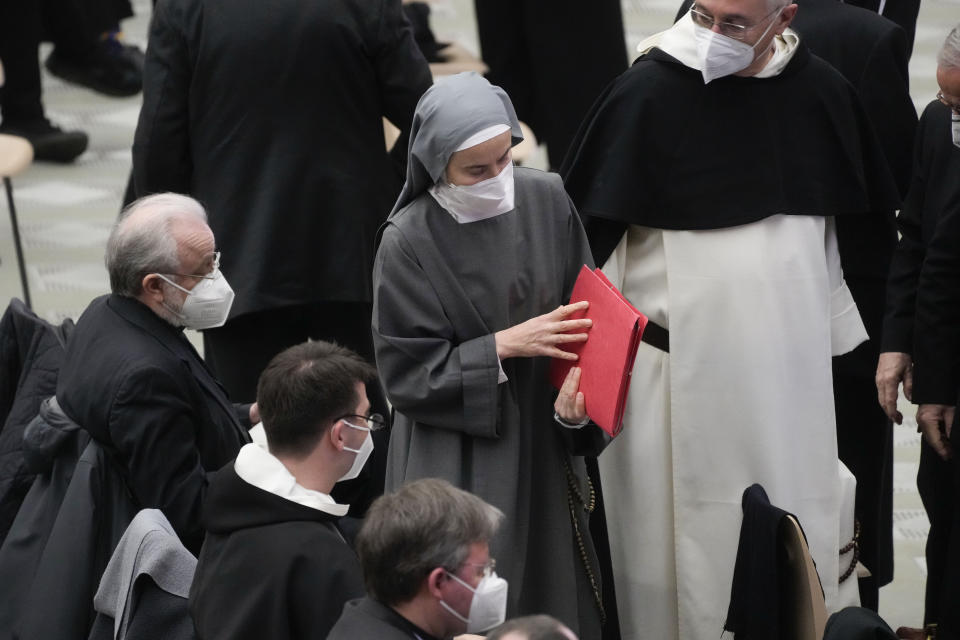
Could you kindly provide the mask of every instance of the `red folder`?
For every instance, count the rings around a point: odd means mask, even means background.
[[[550,370],[550,382],[559,389],[571,367],[578,365],[581,369],[580,391],[584,393],[586,411],[591,420],[613,437],[621,431],[624,410],[636,353],[648,319],[630,304],[599,269],[593,270],[583,265],[573,289],[569,303],[586,300],[590,303],[587,311],[574,313],[568,319],[588,318],[593,320],[586,342],[566,344],[560,348],[580,355],[577,361],[553,359]]]

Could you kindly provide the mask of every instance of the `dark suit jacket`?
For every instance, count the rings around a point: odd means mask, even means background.
[[[931,155],[918,173],[918,180],[925,179],[922,213],[914,223],[919,223],[921,232],[929,235],[919,277],[914,326],[914,388],[913,399],[914,403],[957,404],[960,385],[960,266],[960,189],[957,178],[960,167],[960,149],[953,145],[950,136],[950,118],[947,106],[932,102],[924,112],[924,131],[921,141]],[[931,218],[936,219],[931,234]],[[905,241],[908,231],[903,224]]]
[[[166,323],[139,301],[109,294],[94,300],[82,315],[70,340],[57,385],[57,398],[65,414],[89,432],[118,464],[139,507],[162,509],[186,547],[198,553],[203,535],[200,517],[202,500],[207,486],[207,472],[218,469],[234,457],[249,438],[236,410],[181,331]]]
[[[951,143],[951,118],[949,108],[934,99],[925,108],[920,120],[916,139],[912,185],[898,217],[898,225],[901,237],[893,257],[888,283],[886,310],[883,327],[882,351],[913,354],[914,330],[917,287],[928,244],[932,238],[941,214],[955,195],[960,192],[960,150]]]
[[[375,232],[390,211],[401,186],[400,172],[385,150],[382,115],[404,130],[409,129],[416,103],[431,82],[429,69],[395,0],[165,0],[154,8],[144,71],[144,101],[132,149],[136,195],[168,190],[191,194],[207,207],[210,225],[223,252],[221,268],[237,293],[230,317],[254,311],[320,301],[370,302]],[[396,148],[398,156],[406,154],[402,140]]]

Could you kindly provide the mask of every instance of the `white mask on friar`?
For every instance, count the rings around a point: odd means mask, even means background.
[[[960,148],[960,115],[955,112],[952,112],[952,121],[951,125],[952,135],[952,139],[953,143],[956,147]]]
[[[755,49],[758,43],[762,42],[784,7],[780,8],[758,40],[752,45],[729,37],[699,25],[694,25],[698,56],[705,84],[715,79],[733,74],[743,70],[752,64],[755,58]]]

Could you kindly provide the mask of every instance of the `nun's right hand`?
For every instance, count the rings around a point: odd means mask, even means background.
[[[586,310],[589,304],[586,300],[568,305],[562,305],[552,312],[535,317],[522,323],[495,333],[497,354],[501,361],[513,357],[532,357],[545,356],[574,361],[579,357],[575,354],[565,351],[557,346],[563,344],[585,342],[588,336],[586,332],[592,324],[592,320],[584,318],[580,319],[567,319],[574,313]]]

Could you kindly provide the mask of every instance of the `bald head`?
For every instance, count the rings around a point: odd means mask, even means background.
[[[163,193],[142,198],[126,207],[115,225],[108,240],[105,260],[113,293],[128,297],[139,297],[142,291],[142,281],[145,275],[152,273],[193,273],[193,262],[203,263],[199,254],[212,253],[214,246],[213,236],[208,226],[206,214],[199,202],[187,196],[171,193]]]

